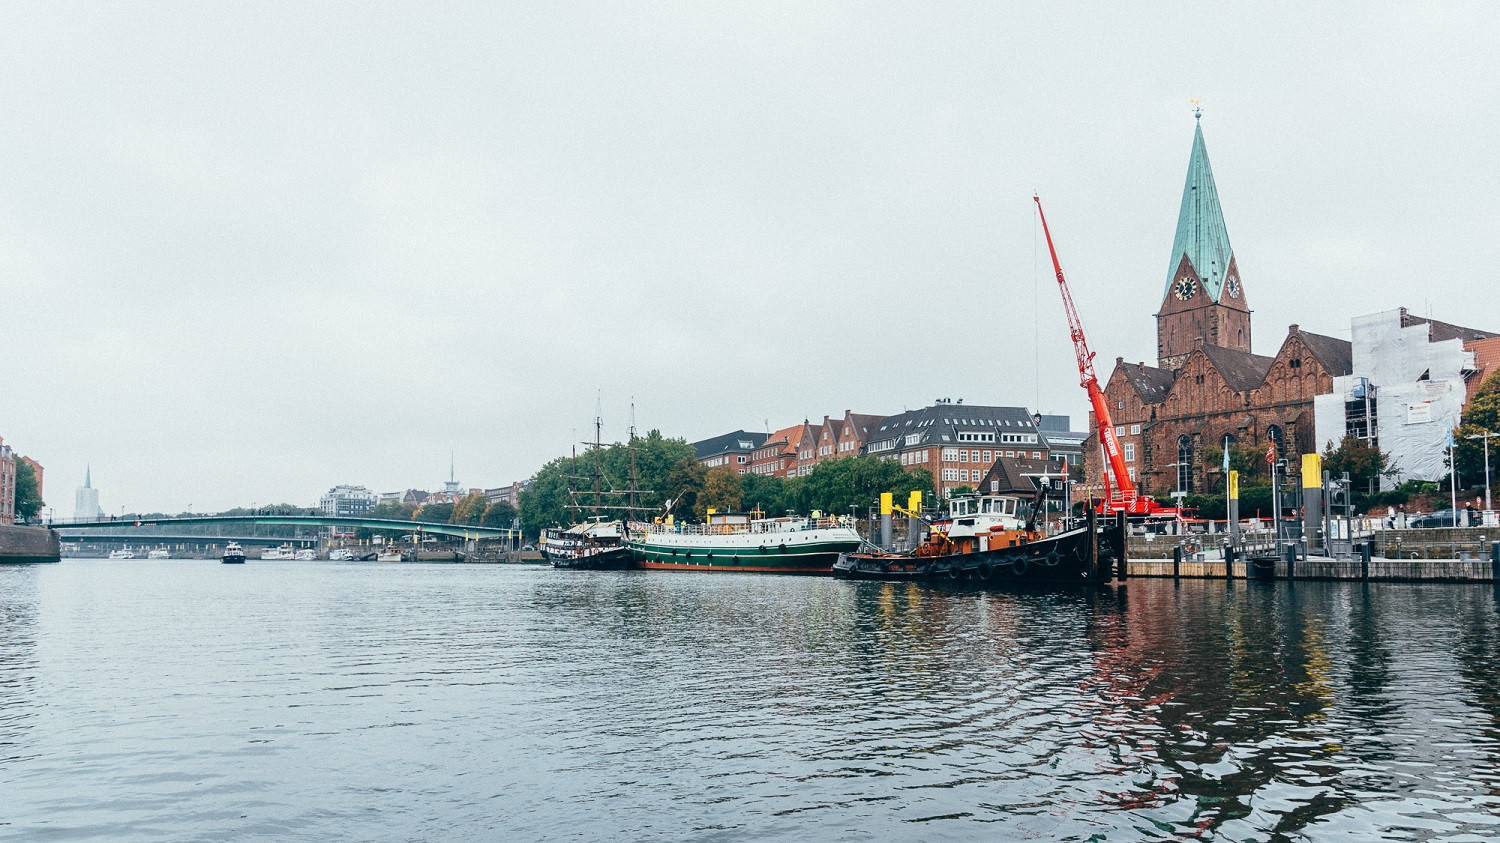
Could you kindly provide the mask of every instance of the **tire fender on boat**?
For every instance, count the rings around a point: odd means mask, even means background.
[[[1018,556],[1012,560],[1011,564],[1014,572],[1017,576],[1021,576],[1025,574],[1029,567],[1029,560],[1023,556]]]
[[[778,547],[778,551],[782,553],[786,553],[787,547],[783,541]]]
[[[994,572],[992,567],[990,564],[981,562],[977,567],[977,574],[980,579],[987,580],[991,579]]]
[[[960,580],[962,576],[962,572],[956,564],[947,569],[947,573],[950,579],[954,581]]]

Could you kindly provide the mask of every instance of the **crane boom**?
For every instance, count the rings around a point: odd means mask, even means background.
[[[1098,427],[1100,441],[1106,456],[1114,484],[1115,494],[1110,497],[1119,497],[1120,507],[1135,512],[1138,508],[1136,487],[1129,473],[1104,393],[1099,384],[1093,365],[1094,354],[1090,349],[1046,222],[1039,196],[1034,196],[1067,317],[1078,366],[1081,384],[1087,391]],[[1142,511],[1152,509],[1150,501],[1142,501],[1145,505]]]

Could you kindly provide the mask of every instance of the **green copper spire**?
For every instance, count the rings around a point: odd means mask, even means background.
[[[1168,294],[1182,258],[1186,255],[1212,301],[1218,302],[1221,298],[1232,252],[1201,128],[1201,112],[1194,112],[1200,121],[1196,129],[1179,216],[1167,281]]]

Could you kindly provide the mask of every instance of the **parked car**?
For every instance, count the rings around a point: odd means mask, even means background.
[[[1474,526],[1480,522],[1474,517],[1475,513],[1465,510],[1444,509],[1410,519],[1407,523],[1409,527],[1418,528],[1437,527]]]

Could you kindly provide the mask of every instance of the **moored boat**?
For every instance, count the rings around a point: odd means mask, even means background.
[[[149,559],[166,559],[170,558],[170,554],[168,550],[164,549],[154,549],[148,552],[147,557]]]
[[[975,496],[951,501],[949,518],[933,522],[929,535],[912,552],[853,552],[842,554],[834,567],[835,576],[848,579],[941,582],[965,582],[994,585],[1107,583],[1114,563],[1125,554],[1124,519],[1100,523],[1091,512],[1082,525],[1049,536],[1034,527],[1034,521],[1015,522],[1023,513],[1022,503],[1005,496]]]
[[[758,519],[739,514],[712,514],[708,524],[684,525],[656,524],[633,524],[626,541],[639,567],[649,570],[754,572],[828,575],[840,554],[856,550],[863,541],[852,527],[838,519],[801,517]]]
[[[239,543],[231,541],[227,544],[221,561],[225,564],[244,564],[246,560],[246,556],[243,549]]]
[[[542,553],[553,567],[578,570],[623,570],[631,566],[632,553],[623,543],[623,526],[619,520],[606,521],[598,519],[566,528],[545,530],[543,534]]]
[[[328,557],[330,561],[351,561],[355,559],[355,555],[352,550],[345,548],[335,548],[329,552]]]
[[[109,553],[108,558],[112,560],[126,560],[136,558],[135,554],[127,548],[114,550]]]
[[[299,561],[311,561],[316,560],[316,553],[313,549],[304,548],[296,551],[293,557],[294,560]]]
[[[264,548],[259,559],[268,561],[275,560],[290,560],[295,558],[295,551],[290,543],[284,543],[275,548]]]

